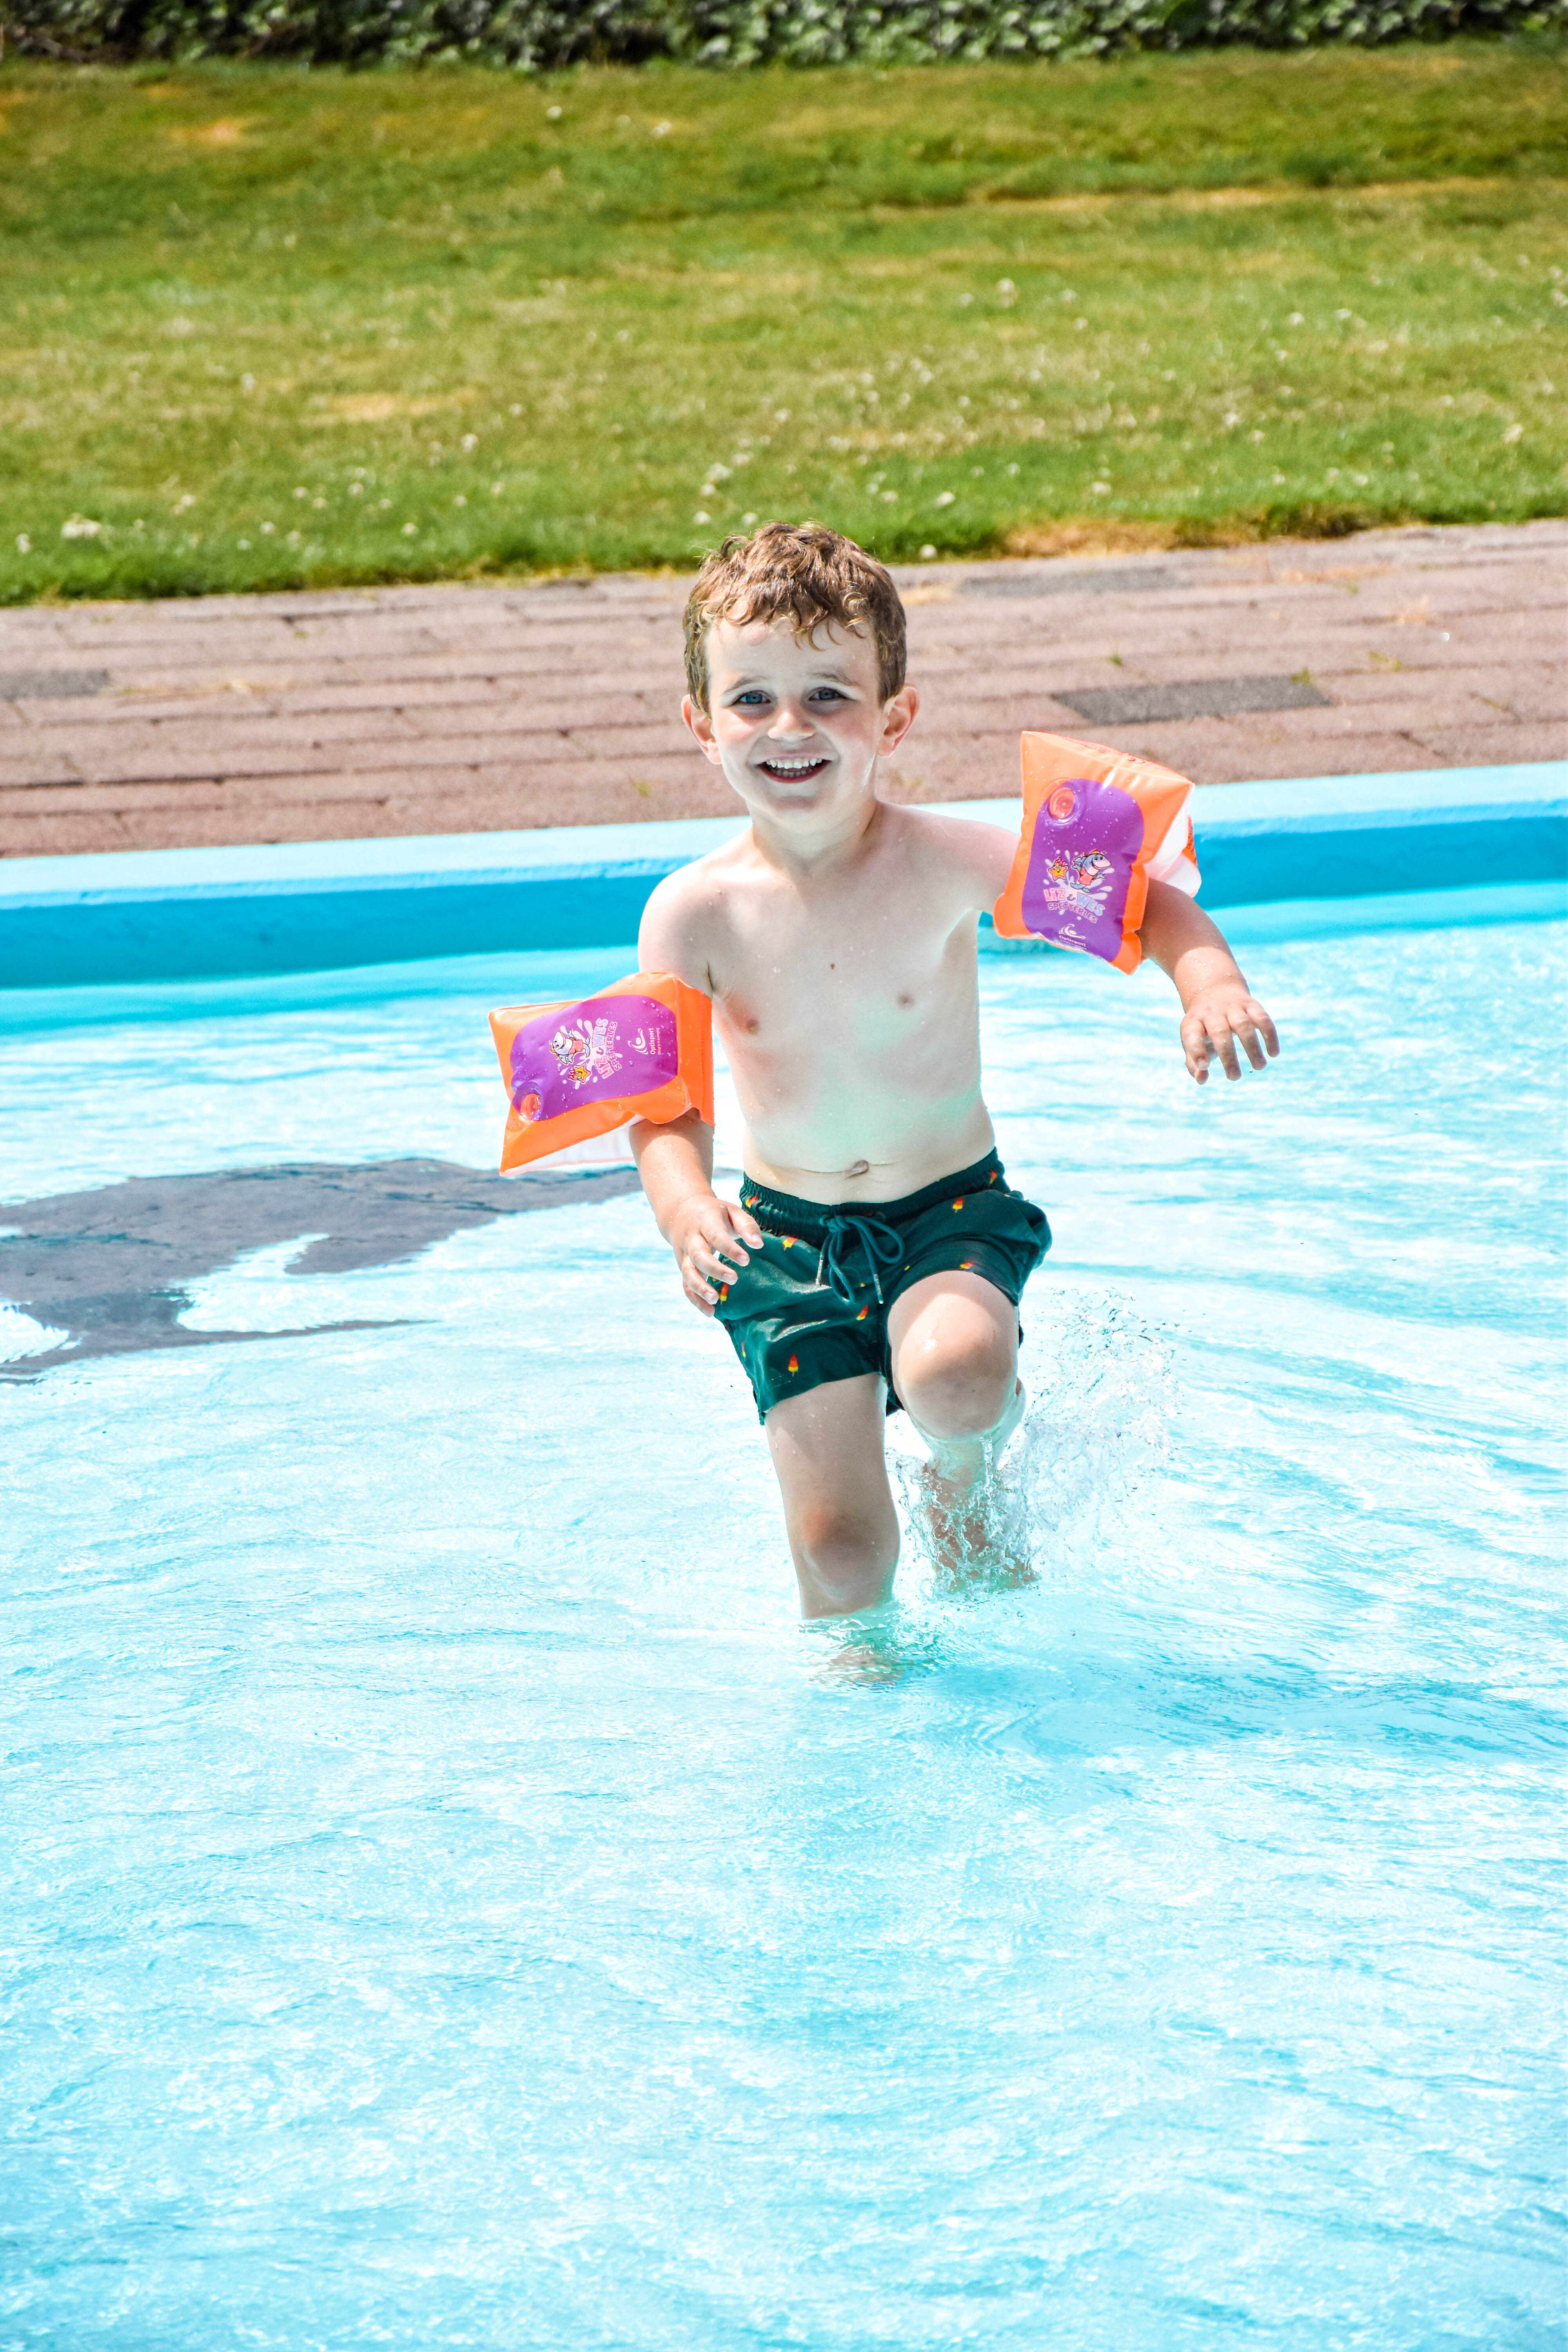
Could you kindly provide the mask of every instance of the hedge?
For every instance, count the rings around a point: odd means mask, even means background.
[[[1330,42],[1367,44],[1465,34],[1568,28],[1568,0],[0,0],[0,28],[9,49],[77,61],[237,56],[364,65],[462,59],[537,72],[587,60],[640,62],[659,57],[714,66],[867,64],[1086,56],[1138,48],[1170,50],[1237,43],[1279,48]]]

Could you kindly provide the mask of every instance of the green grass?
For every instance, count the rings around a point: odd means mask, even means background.
[[[1518,519],[1568,508],[1562,396],[1568,363],[1568,62],[1552,47],[1500,43],[1283,57],[1235,51],[1109,64],[710,75],[689,69],[594,69],[534,82],[470,69],[360,75],[240,66],[81,73],[14,63],[0,69],[0,601],[422,579],[507,570],[684,564],[747,515],[815,516],[894,557],[1070,544],[1191,541],[1401,520]]]

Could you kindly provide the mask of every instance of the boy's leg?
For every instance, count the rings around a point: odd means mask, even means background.
[[[884,1454],[885,1393],[881,1378],[869,1374],[830,1381],[773,1405],[764,1423],[781,1492],[805,1615],[810,1618],[850,1613],[887,1599],[898,1559],[899,1533]]]
[[[1000,1444],[1022,1411],[1022,1394],[1016,1373],[1017,1308],[1004,1292],[977,1274],[956,1269],[925,1276],[900,1294],[889,1313],[888,1332],[896,1391],[915,1426],[931,1449],[938,1475],[957,1497],[972,1486],[984,1472],[985,1442]]]

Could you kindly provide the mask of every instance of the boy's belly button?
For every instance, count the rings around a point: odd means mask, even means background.
[[[866,1176],[869,1171],[870,1163],[863,1159],[855,1162],[845,1171],[846,1178],[851,1180]]]

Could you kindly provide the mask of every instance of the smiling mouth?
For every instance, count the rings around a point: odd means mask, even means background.
[[[792,782],[805,780],[815,776],[827,766],[829,761],[823,754],[797,759],[775,758],[763,761],[759,764],[763,772],[778,781]]]

